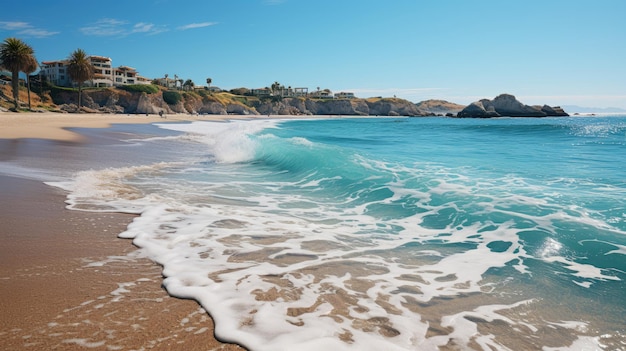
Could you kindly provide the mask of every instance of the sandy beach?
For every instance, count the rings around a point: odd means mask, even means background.
[[[161,286],[161,267],[141,256],[131,242],[117,237],[133,219],[131,215],[108,213],[93,213],[67,210],[64,203],[65,193],[39,181],[4,175],[0,162],[0,191],[2,198],[0,205],[0,288],[3,298],[0,302],[0,349],[9,350],[241,350],[239,346],[222,343],[214,339],[212,318],[194,301],[171,298]],[[132,115],[86,115],[42,113],[0,113],[0,139],[28,139],[33,138],[76,143],[77,147],[88,140],[66,127],[103,128],[115,123],[147,123],[177,120],[198,120],[195,116],[176,115],[168,117]],[[203,119],[221,119],[223,116],[202,116]],[[2,150],[3,157],[10,157],[11,150]],[[31,153],[44,152],[35,148]]]
[[[79,134],[66,129],[71,127],[82,128],[105,128],[113,124],[130,124],[159,123],[173,121],[216,120],[222,120],[226,118],[240,118],[245,116],[232,116],[204,115],[198,116],[179,114],[166,115],[162,117],[158,115],[94,114],[72,114],[50,113],[0,113],[0,139],[38,138],[50,140],[67,141],[81,141],[83,137]]]

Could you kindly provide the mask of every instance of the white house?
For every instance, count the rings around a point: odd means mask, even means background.
[[[101,87],[101,88],[113,86],[113,78],[112,74],[113,70],[113,65],[110,57],[98,56],[93,55],[88,57],[89,61],[93,65],[94,69],[94,79],[86,83],[89,85],[95,87]]]
[[[137,70],[131,67],[123,66],[113,68],[111,58],[102,56],[92,55],[87,57],[94,68],[94,79],[86,82],[87,85],[95,87],[108,87],[135,84],[150,84],[151,80],[147,78],[139,76]],[[71,86],[72,82],[67,71],[69,60],[61,60],[59,61],[50,61],[42,62],[40,74],[45,77],[48,82],[58,86]]]
[[[97,56],[93,55],[88,57],[91,63],[94,67],[94,79],[86,83],[91,86],[98,87],[109,87],[113,86],[113,78],[112,73],[113,71],[111,58],[106,57],[102,56]]]
[[[251,93],[253,96],[264,97],[268,97],[272,95],[272,93],[271,89],[267,88],[260,88],[256,89],[251,89]]]
[[[352,99],[356,98],[353,92],[340,92],[338,93],[337,93],[333,96],[337,99]]]
[[[114,69],[114,85],[116,86],[134,84],[139,84],[138,75],[136,69],[131,67],[125,66],[121,66]]]
[[[68,60],[62,60],[60,61],[45,61],[41,63],[40,75],[44,76],[48,82],[58,86],[70,86],[70,80],[69,76],[67,72]]]
[[[138,75],[136,77],[137,79],[136,84],[152,84],[152,79]]]
[[[313,97],[314,98],[327,99],[331,99],[333,98],[332,91],[328,89],[323,89],[325,90],[317,90],[310,93],[309,96]]]

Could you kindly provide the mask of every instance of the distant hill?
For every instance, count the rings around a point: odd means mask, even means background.
[[[626,113],[626,109],[619,108],[613,107],[604,108],[592,107],[584,107],[573,105],[566,105],[561,107],[567,111],[571,114],[576,113]]]
[[[466,105],[462,105],[442,100],[431,99],[420,102],[416,104],[419,110],[435,114],[443,114],[450,113],[455,114],[464,109]]]

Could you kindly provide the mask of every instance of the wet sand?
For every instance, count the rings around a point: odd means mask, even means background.
[[[220,343],[213,337],[213,323],[209,315],[194,301],[169,297],[161,285],[161,267],[144,257],[131,242],[117,237],[133,219],[132,215],[109,213],[89,213],[64,209],[65,192],[38,181],[3,175],[0,161],[0,297],[0,350],[242,350],[239,346]],[[153,121],[148,118],[138,121],[139,116],[125,117],[129,122],[120,122],[107,116],[0,113],[0,138],[8,139],[31,138],[43,138],[55,140],[80,141],[82,137],[62,127],[105,127],[110,123],[145,123]],[[152,118],[159,122],[164,121],[157,116]]]

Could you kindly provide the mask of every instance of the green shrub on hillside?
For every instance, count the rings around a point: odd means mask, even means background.
[[[148,94],[152,94],[156,93],[160,90],[157,86],[150,84],[151,85],[141,84],[136,84],[132,85],[125,85],[118,87],[121,89],[131,92],[144,92]]]
[[[206,97],[210,95],[210,94],[211,93],[206,90],[197,90],[196,93],[202,97]]]
[[[164,91],[163,94],[163,99],[167,104],[171,105],[175,105],[182,100],[182,96],[179,92],[175,91]]]
[[[77,88],[69,87],[64,87],[53,85],[49,85],[48,89],[53,93],[66,92],[77,92],[78,90]]]

